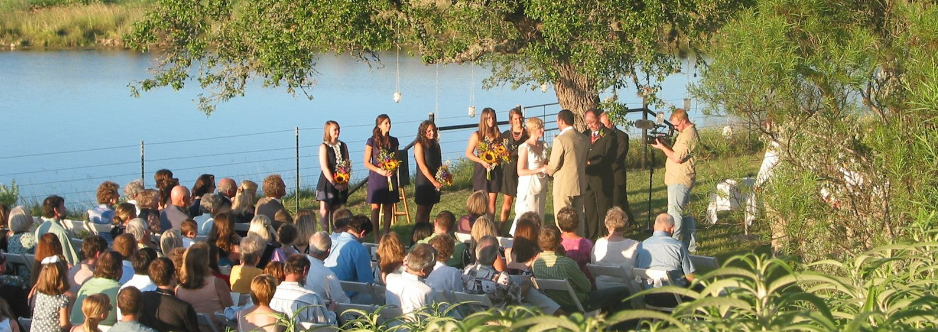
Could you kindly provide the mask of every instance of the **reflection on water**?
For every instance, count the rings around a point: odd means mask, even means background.
[[[201,172],[260,182],[267,173],[282,173],[291,191],[295,185],[296,147],[295,127],[299,127],[301,187],[313,187],[318,177],[317,148],[322,136],[322,124],[327,120],[337,120],[343,127],[341,139],[350,145],[356,178],[364,176],[361,152],[373,126],[375,116],[384,112],[392,117],[392,133],[404,144],[413,140],[419,123],[435,111],[440,126],[478,122],[466,114],[473,88],[476,108],[494,107],[503,119],[513,106],[556,103],[554,92],[502,87],[482,91],[480,82],[488,73],[483,69],[466,65],[426,66],[417,58],[400,58],[401,102],[392,102],[396,79],[394,54],[383,55],[384,67],[370,66],[347,57],[324,55],[317,63],[317,85],[310,91],[313,101],[300,94],[295,99],[283,89],[262,89],[256,81],[245,96],[220,105],[209,118],[196,109],[197,81],[179,92],[166,89],[142,93],[141,98],[131,98],[127,84],[148,77],[147,68],[153,64],[153,56],[129,51],[90,51],[0,52],[0,107],[5,125],[0,134],[0,184],[16,180],[25,199],[38,202],[49,194],[62,194],[71,203],[93,204],[96,186],[105,179],[124,184],[141,176],[141,141],[145,147],[144,181],[152,187],[152,173],[161,168],[172,169],[183,185],[191,186]],[[441,138],[445,159],[455,160],[461,157],[469,131],[442,133]],[[689,77],[678,74],[667,81],[661,98],[680,106]],[[529,116],[557,112],[557,106],[528,109]],[[641,105],[637,97],[625,97],[628,105]],[[620,98],[636,94],[619,91]]]

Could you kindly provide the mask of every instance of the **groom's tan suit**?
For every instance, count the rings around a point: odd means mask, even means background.
[[[553,177],[553,206],[555,219],[561,207],[571,207],[578,212],[580,228],[584,225],[583,194],[587,179],[585,172],[587,153],[589,149],[589,141],[587,137],[576,131],[571,127],[567,128],[554,138],[549,160],[546,169],[547,174]]]

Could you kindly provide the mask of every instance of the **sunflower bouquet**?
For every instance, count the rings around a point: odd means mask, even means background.
[[[379,152],[378,161],[378,167],[389,172],[393,173],[397,171],[400,166],[401,162],[397,158],[397,154],[393,151],[381,148]],[[389,191],[393,191],[392,176],[388,176]]]
[[[437,171],[435,175],[435,180],[441,184],[446,187],[452,186],[453,182],[453,175],[450,171],[449,166],[449,160],[447,162],[440,166]]]
[[[508,142],[506,138],[499,142],[494,142],[487,139],[479,143],[477,149],[477,156],[491,166],[487,170],[487,179],[491,180],[490,171],[496,166],[510,162],[510,152],[508,148]]]
[[[351,171],[350,163],[346,160],[341,160],[336,162],[335,172],[333,175],[333,179],[337,185],[348,184],[350,179]]]

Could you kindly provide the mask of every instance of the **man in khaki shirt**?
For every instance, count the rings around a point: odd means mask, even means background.
[[[672,148],[658,141],[650,146],[663,151],[667,158],[666,165],[665,182],[668,192],[668,214],[672,216],[675,223],[673,237],[683,242],[689,252],[696,252],[697,247],[696,238],[696,220],[690,216],[684,217],[684,209],[689,199],[689,193],[695,182],[695,161],[694,154],[699,138],[695,126],[689,120],[685,109],[676,108],[670,118],[670,122],[679,133]]]

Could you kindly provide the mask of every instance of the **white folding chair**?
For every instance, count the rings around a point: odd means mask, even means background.
[[[532,282],[536,289],[543,291],[547,290],[562,291],[567,292],[567,293],[574,303],[579,311],[584,313],[585,316],[594,316],[599,313],[600,310],[594,310],[587,312],[581,303],[572,287],[567,280],[549,279],[531,278]]]
[[[382,305],[386,304],[386,286],[376,284],[372,284],[372,294],[375,304]]]
[[[513,238],[505,237],[499,237],[496,239],[498,239],[500,247],[504,248],[508,248],[512,247],[513,243]]]
[[[237,233],[238,231],[242,232],[246,232],[249,230],[250,226],[250,224],[248,223],[235,223],[234,228],[234,229]]]
[[[19,325],[23,327],[23,329],[27,332],[29,332],[31,328],[31,323],[32,319],[30,318],[18,318]]]
[[[470,234],[466,233],[461,233],[457,232],[456,234],[455,232],[455,237],[456,241],[465,243],[469,243],[472,239]]]
[[[220,265],[219,268],[220,272],[224,275],[226,275],[230,276],[232,268],[232,266],[226,265]]]
[[[83,239],[75,238],[70,238],[69,240],[73,247],[74,248],[80,251],[83,245]]]
[[[32,271],[32,267],[33,263],[32,259],[28,259],[22,254],[15,254],[7,253],[4,254],[7,261],[8,270],[15,271],[14,265],[21,265],[25,267],[28,271]]]
[[[336,312],[337,314],[338,326],[344,326],[347,322],[374,312],[376,309],[375,305],[354,304],[348,303],[338,303]]]
[[[84,221],[84,226],[86,230],[93,234],[97,235],[103,233],[109,233],[113,227],[111,224],[97,224],[90,221]]]
[[[459,308],[462,312],[463,318],[475,312],[484,311],[494,306],[486,294],[472,294],[461,292],[449,292],[452,299],[452,303],[455,304],[465,303]]]
[[[627,286],[631,295],[635,295],[643,290],[635,280],[631,273],[631,269],[621,266],[613,266],[599,265],[590,263],[586,265],[590,272],[594,277],[605,276],[621,280],[623,286]],[[632,297],[632,307],[637,309],[646,307],[641,296]]]
[[[372,297],[372,304],[376,304],[374,294],[373,284],[369,283],[356,282],[350,281],[340,281],[340,283],[342,290],[348,292],[361,293],[366,294]]]
[[[639,283],[640,287],[644,290],[651,289],[651,288],[674,285],[670,277],[666,271],[637,268],[632,268],[632,274]],[[658,305],[649,304],[648,301],[644,301],[646,309],[669,312],[673,311],[675,307],[656,306]],[[673,294],[676,304],[680,304],[682,300],[681,296],[677,294]]]
[[[712,271],[718,269],[720,266],[718,260],[714,257],[706,256],[690,255],[689,258],[695,269],[700,270]]]
[[[207,315],[203,313],[197,313],[197,319],[200,329],[207,328],[210,330],[206,332],[219,332],[217,327],[212,319]]]
[[[250,298],[250,294],[245,293],[231,292],[230,294],[232,299],[232,303],[236,306],[241,306],[245,305]]]
[[[204,235],[198,235],[194,237],[193,241],[196,242],[207,242],[208,236]]]

